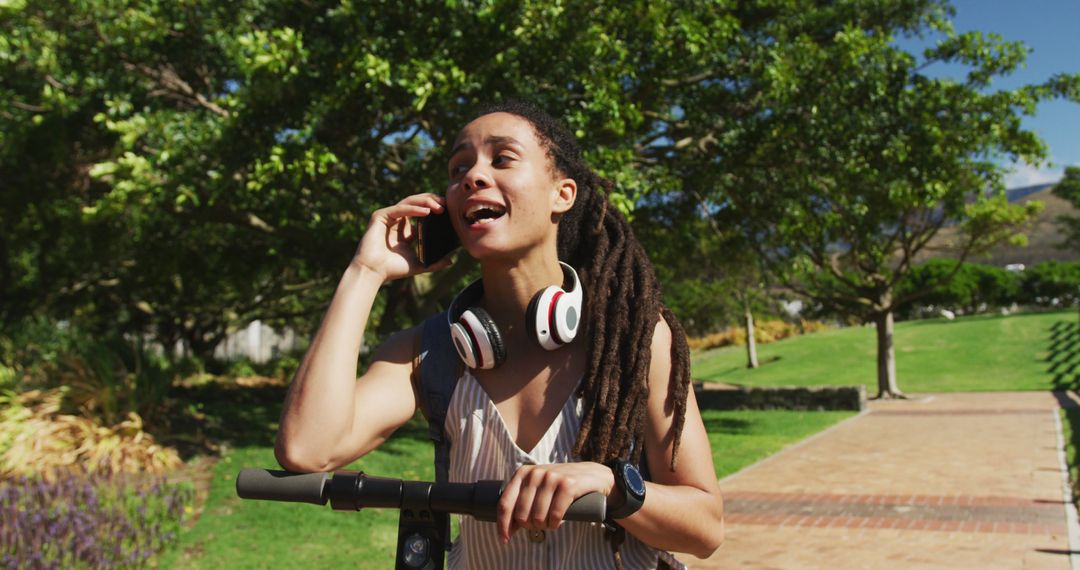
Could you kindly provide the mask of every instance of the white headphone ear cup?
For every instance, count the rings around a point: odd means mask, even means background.
[[[553,336],[551,317],[552,313],[552,304],[556,296],[562,293],[562,289],[555,286],[549,286],[538,293],[530,304],[529,323],[530,332],[541,346],[547,350],[554,350],[562,346]]]
[[[551,321],[552,327],[557,340],[562,344],[566,344],[574,340],[577,334],[580,322],[580,302],[575,302],[577,298],[570,294],[563,294],[554,300],[555,306],[553,310]]]
[[[476,368],[478,363],[477,356],[476,347],[467,329],[460,323],[453,323],[450,327],[450,334],[455,348],[463,362],[470,368]]]
[[[495,367],[496,363],[495,353],[493,349],[487,326],[484,321],[484,317],[490,320],[486,313],[482,313],[482,309],[472,308],[462,313],[457,324],[469,341],[469,345],[472,349],[471,353],[472,359],[466,359],[466,364],[472,368],[489,369]]]

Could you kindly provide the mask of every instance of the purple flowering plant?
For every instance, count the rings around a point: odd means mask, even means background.
[[[156,554],[175,541],[195,493],[189,484],[168,483],[164,478],[68,474],[58,476],[51,482],[41,478],[19,477],[0,481],[0,569],[118,568],[145,567],[151,564]]]

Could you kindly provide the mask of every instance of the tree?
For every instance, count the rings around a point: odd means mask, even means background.
[[[0,97],[12,103],[0,112],[0,177],[6,184],[0,207],[0,322],[13,322],[34,313],[84,321],[93,329],[151,333],[167,346],[178,341],[205,357],[228,328],[256,317],[304,329],[313,328],[372,211],[407,194],[444,188],[444,151],[479,103],[510,98],[531,99],[561,115],[577,131],[595,166],[620,184],[612,200],[628,211],[647,178],[635,162],[651,116],[664,106],[664,93],[684,81],[681,55],[711,41],[708,10],[682,13],[667,5],[527,2],[388,2],[304,3],[270,0],[118,3],[104,0],[9,2],[0,7]],[[386,288],[378,331],[386,332],[415,321],[447,300],[469,274],[470,264],[458,264],[450,271]]]
[[[742,89],[759,97],[755,114],[743,121],[733,144],[723,145],[724,177],[710,176],[708,167],[699,168],[698,187],[716,189],[711,195],[718,209],[739,223],[764,264],[789,288],[832,310],[877,325],[878,397],[902,397],[896,378],[892,331],[894,310],[908,299],[898,294],[897,286],[933,240],[951,235],[953,248],[960,262],[1002,240],[1021,239],[1016,232],[1035,210],[1008,204],[1003,193],[1001,160],[1015,159],[1038,162],[1046,151],[1037,136],[1021,127],[1020,117],[1033,112],[1038,101],[1052,97],[1080,98],[1080,77],[1060,75],[1043,84],[1012,90],[990,91],[991,80],[1018,67],[1026,56],[1024,46],[979,33],[954,34],[948,21],[951,11],[945,2],[832,2],[776,19],[770,31],[777,48],[774,62],[755,70]],[[923,33],[927,28],[941,31],[946,37],[917,57],[896,46],[897,35]],[[927,76],[926,67],[945,63],[966,64],[969,73],[963,81]]]
[[[1009,235],[1024,214],[981,192],[1001,179],[996,157],[1039,158],[1043,148],[1018,118],[1047,96],[1076,96],[1076,78],[1061,76],[1041,86],[987,93],[989,80],[1022,62],[1022,47],[975,34],[953,35],[919,60],[891,45],[893,35],[949,28],[944,0],[788,0],[766,3],[611,3],[372,1],[326,3],[265,0],[119,3],[108,0],[8,2],[0,6],[0,97],[11,103],[0,112],[0,323],[36,314],[86,321],[99,330],[147,333],[205,355],[228,328],[256,317],[312,329],[372,210],[413,192],[442,190],[446,147],[480,102],[528,98],[557,113],[577,133],[591,163],[618,185],[611,200],[628,212],[651,196],[685,197],[696,207],[681,212],[675,225],[701,223],[700,201],[722,229],[757,247],[758,261],[798,290],[873,322],[890,323],[895,283],[940,228],[962,229],[959,249],[970,253]],[[428,278],[394,284],[382,295],[372,330],[385,332],[409,324],[446,301],[469,275],[468,263]],[[972,67],[968,82],[927,78],[919,66],[948,60]],[[700,274],[702,290],[714,291],[710,275]]]
[[[1080,167],[1069,166],[1065,168],[1063,177],[1054,187],[1052,191],[1054,195],[1066,200],[1075,208],[1080,209]],[[1061,248],[1074,249],[1080,249],[1080,218],[1075,216],[1062,215],[1057,218],[1059,226],[1066,235],[1066,240],[1061,244]]]
[[[1065,168],[1064,175],[1061,181],[1056,184],[1052,192],[1057,196],[1066,200],[1075,208],[1080,208],[1080,167],[1070,166]],[[1061,215],[1057,219],[1059,225],[1066,236],[1065,241],[1059,246],[1065,249],[1080,249],[1080,218],[1075,216]],[[1078,313],[1080,319],[1080,301],[1077,305]]]
[[[752,254],[752,248],[743,242],[734,225],[719,223],[711,214],[701,196],[691,193],[658,193],[651,195],[634,210],[634,222],[638,235],[646,245],[650,258],[656,262],[658,276],[665,287],[665,301],[680,317],[688,333],[701,335],[740,323],[746,330],[747,368],[758,368],[753,313],[776,314],[776,304],[768,297],[765,277]]]

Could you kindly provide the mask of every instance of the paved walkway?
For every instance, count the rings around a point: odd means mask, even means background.
[[[1020,393],[937,394],[898,402],[872,402],[868,411],[720,482],[725,495],[727,540],[709,561],[686,560],[691,568],[862,569],[996,568],[1069,570],[1070,548],[1056,416],[1062,403],[1074,403],[1060,394],[1028,392]]]

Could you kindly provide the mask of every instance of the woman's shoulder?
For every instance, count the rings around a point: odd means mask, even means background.
[[[654,328],[651,345],[651,352],[655,358],[658,351],[665,352],[670,352],[673,334],[671,328],[662,314],[661,314]]]
[[[414,355],[418,353],[422,341],[423,323],[415,326],[395,332],[377,347],[373,360],[386,360],[397,362],[403,359],[411,360]]]

